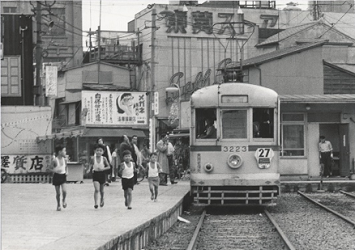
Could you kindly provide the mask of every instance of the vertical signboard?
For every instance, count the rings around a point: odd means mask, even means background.
[[[46,77],[45,75],[46,83],[46,96],[49,97],[56,97],[57,95],[57,66],[46,66],[45,69]]]

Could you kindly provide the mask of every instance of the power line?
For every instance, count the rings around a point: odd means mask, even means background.
[[[334,23],[330,25],[332,26],[321,35],[317,38],[319,39],[320,38],[325,34],[332,29],[333,29],[333,28],[344,16],[352,9],[353,5],[351,4],[350,3],[350,7],[338,20]]]

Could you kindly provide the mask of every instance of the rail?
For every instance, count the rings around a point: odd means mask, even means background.
[[[351,224],[355,229],[355,222],[350,219],[347,217],[326,206],[316,201],[302,192],[300,191],[298,191],[299,194],[310,201],[326,210],[331,213],[337,216],[347,222]]]

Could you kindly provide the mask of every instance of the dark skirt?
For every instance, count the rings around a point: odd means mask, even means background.
[[[53,178],[52,184],[55,186],[59,186],[63,184],[64,183],[66,183],[66,174],[60,174],[54,173]]]
[[[93,172],[93,182],[97,181],[97,183],[98,181],[101,185],[105,183],[105,172],[103,171],[98,171],[100,172],[94,171]]]
[[[129,188],[133,190],[134,182],[134,177],[133,177],[129,179],[125,178],[122,178],[121,180],[122,184],[122,188],[123,190],[127,190]]]

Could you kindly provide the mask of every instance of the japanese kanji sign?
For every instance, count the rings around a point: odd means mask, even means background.
[[[86,114],[86,125],[147,125],[147,97],[145,92],[125,92],[103,91],[82,91],[82,110],[85,110]]]

